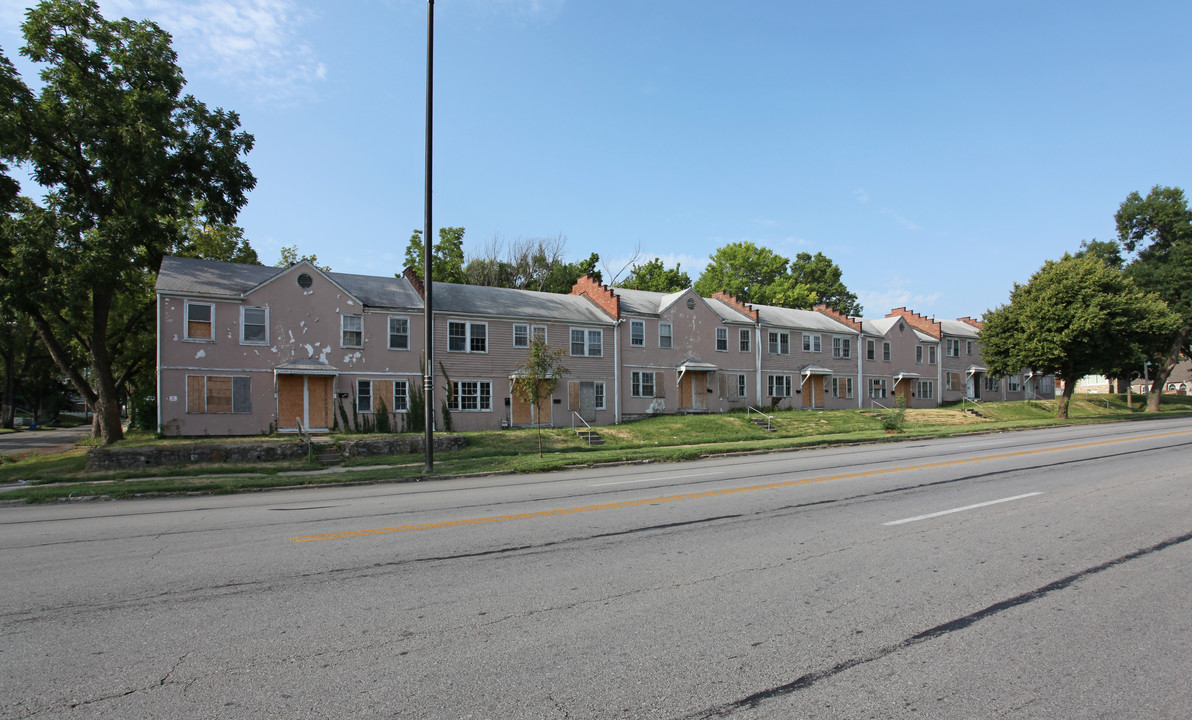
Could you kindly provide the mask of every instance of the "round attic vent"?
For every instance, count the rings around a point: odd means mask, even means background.
[[[689,297],[686,303],[686,306],[690,309],[694,309],[696,305],[696,303],[694,299]]]
[[[311,276],[306,273],[301,273],[297,278],[297,283],[301,288],[306,289],[310,288],[313,284],[313,280]]]

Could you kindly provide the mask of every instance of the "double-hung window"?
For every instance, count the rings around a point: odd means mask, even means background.
[[[783,355],[790,355],[790,340],[789,333],[783,332],[771,331],[768,333],[769,347],[770,354]]]
[[[570,333],[571,356],[603,357],[603,330],[588,330],[577,328],[571,328]]]
[[[364,413],[370,413],[373,411],[372,402],[372,382],[369,380],[357,380],[357,412]]]
[[[737,397],[740,399],[746,399],[748,395],[747,386],[747,376],[744,374],[737,374]]]
[[[394,381],[394,393],[392,406],[393,412],[403,412],[408,411],[409,406],[408,399],[408,381],[404,380]]]
[[[750,352],[751,346],[751,331],[748,329],[739,329],[739,352]]]
[[[409,320],[405,317],[396,317],[392,316],[388,318],[388,348],[392,350],[408,350],[410,346],[409,327]]]
[[[487,324],[483,323],[459,321],[448,321],[448,351],[453,352],[487,353]]]
[[[868,394],[870,399],[883,399],[887,397],[887,384],[885,379],[870,379],[869,382]]]
[[[970,356],[974,354],[974,342],[971,340],[966,340],[966,355]]]
[[[832,387],[833,397],[842,398],[852,398],[854,394],[853,378],[849,377],[834,377],[832,380]]]
[[[767,382],[768,397],[774,398],[785,397],[790,397],[792,393],[792,376],[788,375],[768,375]]]
[[[917,394],[920,399],[934,399],[934,385],[933,381],[927,380],[918,380]]]
[[[890,362],[892,357],[892,350],[891,343],[887,341],[883,341],[883,347],[882,352],[883,356],[882,358],[884,362]]]
[[[1020,376],[1016,375],[1007,377],[1007,390],[1010,392],[1018,392],[1020,389]]]
[[[210,303],[204,303],[186,302],[186,331],[185,338],[189,340],[214,340],[213,327],[214,305]]]
[[[630,345],[633,347],[644,347],[645,343],[645,325],[644,321],[638,320],[630,320]]]
[[[659,348],[664,348],[668,349],[673,347],[673,327],[672,323],[660,322],[658,327],[659,329]]]
[[[718,327],[716,330],[716,350],[728,352],[728,329],[723,327]]]
[[[631,395],[635,397],[642,397],[651,398],[655,396],[655,373],[651,371],[631,371]]]
[[[546,343],[547,334],[545,326],[533,326],[526,324],[513,324],[513,346],[516,348],[528,348],[531,342],[531,338]]]
[[[594,382],[594,409],[599,410],[606,410],[605,399],[605,382]]]
[[[937,363],[937,345],[928,345],[928,363],[933,365]]]
[[[345,347],[358,348],[362,347],[363,341],[363,315],[345,314],[341,316],[341,345]]]
[[[268,339],[267,320],[267,308],[261,307],[241,307],[241,333],[240,342],[246,344],[267,344]]]
[[[957,339],[946,339],[946,356],[951,357],[959,357],[960,353],[960,341]]]
[[[865,359],[871,361],[876,360],[876,341],[871,339],[866,339],[866,352]]]
[[[820,335],[816,334],[810,334],[804,333],[802,336],[802,346],[803,352],[822,352],[822,339]]]
[[[922,364],[924,357],[924,349],[922,345],[916,345],[915,351],[915,364]]]
[[[841,358],[846,359],[851,357],[851,338],[836,336],[833,339],[833,358]]]

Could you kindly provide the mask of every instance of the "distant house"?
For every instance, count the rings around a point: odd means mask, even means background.
[[[930,407],[963,397],[1007,400],[1054,393],[1054,384],[1028,373],[991,382],[980,358],[979,324],[969,319],[934,321],[901,308],[880,320],[852,319],[825,307],[800,310],[745,303],[725,293],[703,298],[691,289],[668,294],[613,288],[583,276],[568,295],[435,282],[435,406],[444,401],[457,430],[474,430],[536,425],[611,424],[656,414],[717,412],[770,405],[808,410],[892,406],[900,397],[909,407]],[[162,433],[178,435],[241,435],[308,430],[316,432],[373,425],[383,412],[400,431],[424,379],[423,282],[411,269],[396,278],[326,272],[307,262],[281,268],[166,257],[157,282],[158,409]],[[549,402],[536,409],[518,397],[519,370],[534,337],[564,351],[565,374]]]

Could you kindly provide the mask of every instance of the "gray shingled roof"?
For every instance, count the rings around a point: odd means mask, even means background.
[[[433,283],[433,302],[436,313],[457,313],[549,321],[568,321],[592,323],[611,324],[614,320],[591,301],[581,296],[502,288],[446,283]]]
[[[942,332],[946,335],[963,337],[975,339],[979,338],[980,332],[978,329],[966,323],[956,320],[940,320]]]
[[[613,292],[620,298],[620,305],[622,313],[657,315],[681,296],[688,291],[684,290],[673,293],[664,293],[622,288],[612,288]]]
[[[768,326],[781,327],[844,334],[857,334],[854,329],[841,323],[822,313],[810,310],[803,310],[756,304],[752,304],[753,308],[759,311],[761,323]]]
[[[362,302],[365,307],[382,308],[402,308],[421,309],[424,305],[421,298],[406,278],[367,276],[332,272],[328,274],[334,281]]]
[[[744,314],[732,306],[716,298],[704,298],[711,309],[719,316],[722,321],[729,323],[747,323],[752,325],[754,322],[753,318]]]

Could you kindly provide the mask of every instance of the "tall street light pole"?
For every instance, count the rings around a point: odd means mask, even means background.
[[[433,440],[434,430],[434,354],[433,350],[434,330],[433,314],[432,201],[433,79],[434,0],[428,0],[426,102],[425,151],[425,183],[424,246],[423,257],[425,358],[423,379],[425,423],[424,445],[425,451],[425,475],[433,474],[434,454]]]

